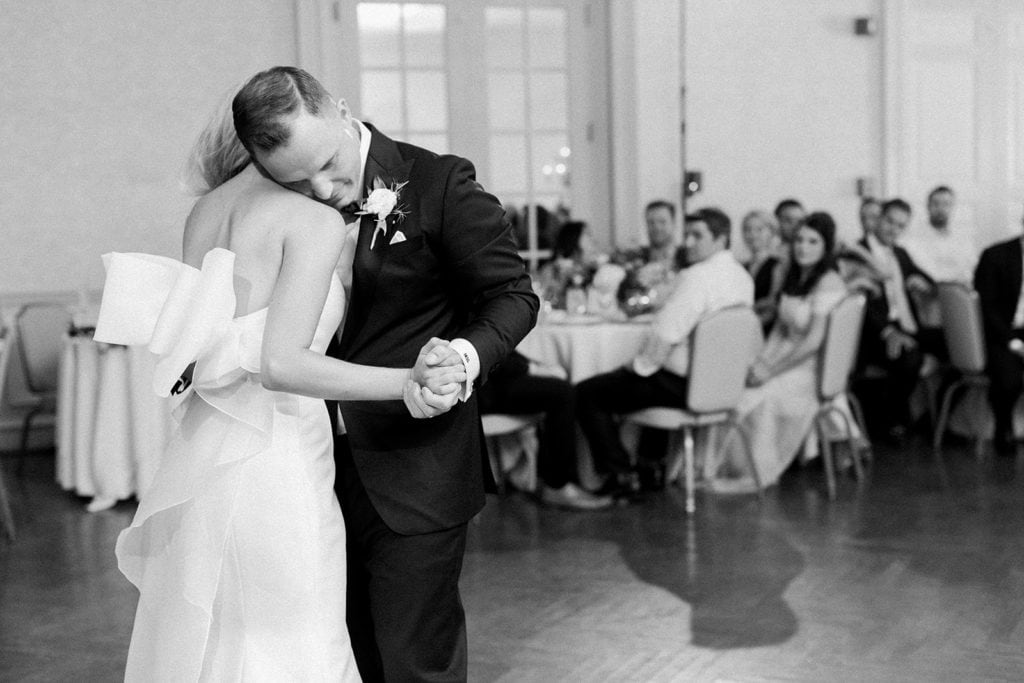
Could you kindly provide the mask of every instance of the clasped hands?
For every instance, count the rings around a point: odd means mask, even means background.
[[[446,412],[452,408],[459,400],[463,383],[467,381],[467,372],[460,354],[450,346],[448,341],[432,337],[422,348],[403,388],[403,400],[410,414],[415,418],[431,418]]]

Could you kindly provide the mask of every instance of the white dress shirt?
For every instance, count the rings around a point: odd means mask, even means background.
[[[660,366],[642,353],[634,360],[633,369],[640,376],[651,376],[661,367],[679,376],[686,376],[688,372],[689,356],[689,336],[700,320],[710,313],[732,305],[753,305],[754,285],[751,276],[728,250],[723,250],[679,272],[673,289],[664,305],[656,314],[650,333],[656,343],[668,345],[672,347],[665,361]]]

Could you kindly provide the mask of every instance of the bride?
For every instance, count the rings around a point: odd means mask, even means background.
[[[354,232],[337,211],[265,179],[251,164],[233,129],[228,107],[201,136],[193,153],[193,171],[206,188],[190,214],[184,232],[184,263],[143,254],[111,254],[96,340],[114,343],[145,343],[158,357],[154,389],[166,396],[188,369],[192,376],[175,412],[181,420],[151,486],[142,496],[132,525],[119,536],[116,551],[120,569],[140,590],[125,678],[130,681],[197,680],[359,680],[345,621],[345,527],[333,489],[332,431],[324,399],[403,400],[414,417],[431,417],[438,413],[425,399],[426,392],[449,393],[467,378],[461,365],[432,367],[434,339],[423,348],[413,369],[358,366],[323,355],[346,310],[343,279],[350,278]]]

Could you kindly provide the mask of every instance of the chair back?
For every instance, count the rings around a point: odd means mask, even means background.
[[[70,311],[63,305],[56,303],[31,303],[23,306],[16,314],[15,323],[17,338],[17,346],[20,352],[27,386],[31,392],[38,395],[55,392],[58,384],[59,366],[64,335],[72,326],[73,318]]]
[[[955,282],[941,282],[937,284],[939,304],[943,323],[943,330],[951,364],[959,371],[969,374],[976,374],[985,371],[986,359],[985,340],[979,296],[972,288],[964,284]]]
[[[760,322],[750,306],[731,306],[712,313],[695,327],[690,340],[690,359],[686,409],[692,412],[707,413],[733,409],[738,402],[744,387],[749,368],[762,342]]]
[[[865,298],[863,294],[855,293],[846,296],[829,312],[824,340],[819,351],[818,364],[818,388],[819,400],[830,400],[846,390],[857,357],[865,309]]]
[[[11,353],[13,348],[11,343],[12,333],[0,323],[0,406],[2,408],[6,394],[6,384],[7,372],[10,362]]]

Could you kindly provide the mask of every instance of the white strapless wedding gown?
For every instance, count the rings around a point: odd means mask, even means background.
[[[198,270],[170,259],[140,254],[114,254],[107,257],[108,270],[96,339],[112,343],[145,344],[159,357],[153,388],[165,396],[188,364],[195,362],[193,381],[174,411],[181,420],[149,489],[141,496],[133,524],[118,537],[116,552],[121,571],[140,591],[125,677],[129,681],[359,681],[345,620],[346,562],[344,521],[333,491],[334,469],[330,420],[323,400],[264,390],[258,376],[266,308],[235,319],[235,299],[232,284],[234,253],[214,248]],[[339,324],[345,304],[344,290],[335,276],[310,349],[323,353]]]

